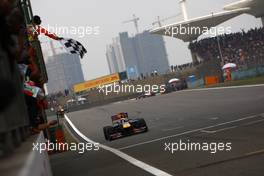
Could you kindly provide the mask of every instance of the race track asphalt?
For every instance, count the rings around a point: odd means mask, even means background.
[[[153,167],[161,170],[171,175],[192,176],[216,176],[220,175],[229,176],[262,176],[264,172],[264,142],[263,138],[264,132],[264,86],[254,86],[252,87],[242,87],[236,88],[182,91],[148,98],[141,100],[129,100],[66,114],[69,118],[78,129],[88,138],[94,141],[118,150],[147,164]],[[116,175],[114,176],[133,175],[138,176],[152,175],[142,168],[133,165],[126,160],[119,157],[115,154],[100,148],[100,151],[88,151],[84,154],[80,154],[72,151],[51,156],[52,169],[55,176],[79,176],[84,175],[93,176]],[[150,130],[146,133],[130,136],[109,142],[104,139],[102,127],[111,124],[110,116],[119,112],[127,112],[131,118],[145,118]],[[172,151],[172,146],[177,147],[180,142],[187,144],[195,143],[198,144],[209,144],[230,143],[232,149],[228,150],[218,150],[215,154],[213,149],[206,151],[197,150],[181,151]],[[170,150],[166,146],[170,145]]]

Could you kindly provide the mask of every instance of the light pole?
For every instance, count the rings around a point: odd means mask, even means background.
[[[220,43],[219,41],[219,37],[217,33],[216,36],[217,40],[218,50],[220,55],[221,63],[224,63],[223,56]],[[212,21],[214,16],[214,15],[212,11]]]

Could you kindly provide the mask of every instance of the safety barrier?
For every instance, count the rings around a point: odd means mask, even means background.
[[[237,80],[247,78],[259,76],[264,75],[264,66],[259,66],[254,68],[243,70],[233,71],[232,74],[232,80]]]
[[[205,85],[209,85],[218,84],[219,83],[219,79],[218,76],[206,76],[205,79]]]
[[[195,88],[203,86],[205,83],[204,79],[200,78],[202,79],[194,80],[196,81],[191,81],[187,82],[188,88],[192,89]]]

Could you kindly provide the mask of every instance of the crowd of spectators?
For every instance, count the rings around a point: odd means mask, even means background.
[[[198,61],[195,63],[191,62],[179,65],[171,65],[166,74],[170,73],[171,72],[179,72],[199,66],[201,63],[202,65],[202,61]],[[141,73],[139,77],[136,79],[129,79],[128,82],[133,82],[137,80],[139,81],[140,80],[144,80],[155,77],[161,75],[163,75],[157,71],[153,71],[153,72],[149,74],[147,73],[145,74]]]
[[[189,47],[192,52],[197,54],[201,58],[205,61],[212,59],[219,59],[222,61],[222,65],[228,63],[236,63],[239,68],[251,65],[255,66],[258,64],[264,64],[264,28],[255,28],[246,32],[243,30],[240,32],[230,34],[226,34],[211,38],[204,39],[190,43]]]
[[[179,65],[171,65],[171,66],[170,68],[172,72],[179,71],[183,71],[183,70],[192,68],[197,66],[201,64],[203,62],[201,61],[197,61],[197,63],[194,63],[192,62]]]

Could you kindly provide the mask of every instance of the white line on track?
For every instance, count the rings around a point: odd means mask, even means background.
[[[121,101],[117,101],[119,102],[115,102],[112,104],[119,104],[124,102]]]
[[[233,127],[228,127],[216,130],[215,133],[224,131],[236,128],[239,126],[231,126]]]
[[[184,126],[180,126],[178,127],[165,129],[162,129],[162,131],[171,131],[180,129],[184,128]]]
[[[172,176],[172,175],[161,170],[143,162],[132,157],[119,150],[103,145],[104,144],[99,144],[99,147],[116,155],[134,165],[144,170],[145,171],[150,173],[156,176]],[[70,120],[67,116],[66,114],[65,117],[66,120],[72,128],[80,137],[86,141],[86,142],[95,144],[96,142],[88,138],[76,128],[76,127]]]
[[[239,126],[231,126],[233,127],[220,128],[222,129],[214,130],[201,130],[201,132],[206,133],[212,134],[215,133],[224,131],[236,128],[237,127]]]
[[[183,132],[183,133],[176,134],[159,138],[143,142],[131,145],[124,147],[119,148],[119,150],[122,150],[131,148],[142,145],[147,144],[164,140],[175,137],[177,137],[188,134],[202,131],[207,130],[211,128],[220,126],[230,124],[237,122],[243,121],[244,120],[251,119],[261,116],[263,117],[264,113],[263,114],[255,115],[242,118],[230,121],[224,122],[225,123],[221,123],[214,125],[205,127],[191,130]]]
[[[209,120],[218,120],[220,118],[218,117],[211,117],[213,118],[209,118]]]
[[[264,121],[264,119],[260,119],[260,120],[253,121],[245,124],[246,125],[251,125]]]

